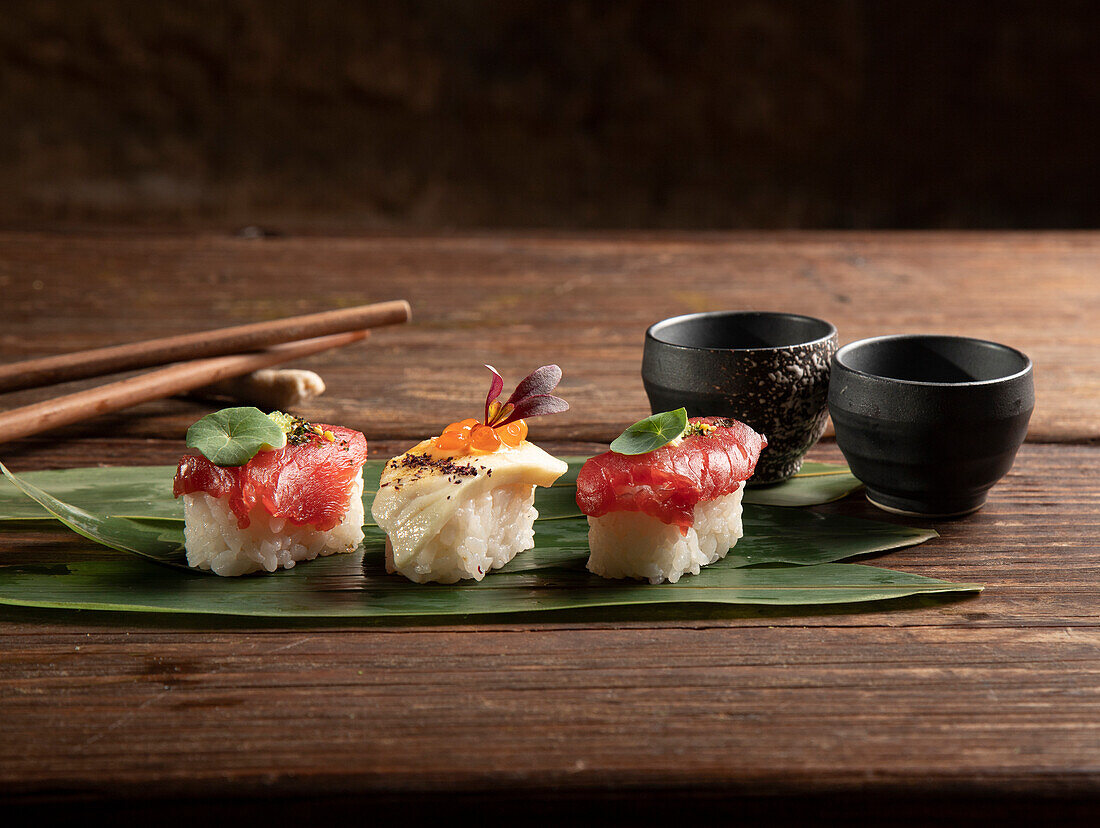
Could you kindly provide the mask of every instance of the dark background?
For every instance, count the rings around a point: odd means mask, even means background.
[[[1087,2],[783,2],[776,0],[737,3],[447,0],[440,2],[59,2],[4,2],[0,19],[0,227],[94,221],[106,224],[421,229],[468,228],[1019,228],[1100,226],[1097,107],[1100,99],[1100,4]]]

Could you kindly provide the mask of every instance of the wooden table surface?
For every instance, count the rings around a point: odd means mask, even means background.
[[[0,608],[0,794],[10,806],[44,803],[106,808],[126,796],[159,813],[185,814],[205,795],[227,815],[235,808],[404,814],[452,801],[483,809],[527,806],[535,799],[542,817],[598,804],[645,816],[695,805],[779,814],[808,803],[841,815],[898,802],[895,819],[936,812],[944,796],[982,811],[1042,802],[1081,817],[1100,796],[1100,233],[603,235],[323,238],[68,232],[0,235],[1,361],[386,299],[407,297],[415,310],[411,325],[378,331],[369,343],[308,360],[330,388],[305,414],[363,429],[375,457],[393,453],[482,405],[488,361],[513,381],[544,361],[562,364],[569,414],[532,423],[532,436],[553,452],[592,452],[648,410],[638,372],[645,325],[671,314],[712,309],[770,309],[812,314],[835,322],[843,342],[884,333],[944,332],[994,339],[1023,349],[1034,358],[1038,401],[1027,444],[983,511],[959,521],[934,523],[942,538],[883,558],[892,568],[988,585],[982,596],[943,601],[900,600],[877,611],[695,609],[595,622],[559,617],[437,626],[273,622]],[[175,462],[186,426],[207,409],[192,401],[170,400],[2,447],[0,458],[17,470],[85,465]],[[0,549],[66,549],[67,535],[0,533]],[[858,495],[823,509],[889,521]],[[5,406],[43,398],[57,389],[9,395]],[[828,436],[810,457],[841,459]]]

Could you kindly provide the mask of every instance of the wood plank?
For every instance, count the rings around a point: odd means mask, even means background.
[[[777,637],[770,629],[654,630],[629,630],[299,633],[293,637],[207,633],[193,641],[151,632],[79,635],[20,653],[5,666],[5,746],[0,757],[0,789],[10,793],[66,787],[122,793],[155,784],[157,794],[180,794],[209,784],[246,792],[277,786],[288,794],[318,785],[328,789],[489,790],[502,780],[521,786],[569,787],[709,784],[746,789],[854,790],[871,784],[930,791],[941,785],[1035,793],[1095,786],[1100,735],[1100,630],[930,630],[794,628]]]
[[[560,620],[418,627],[138,618],[105,614],[4,611],[0,642],[0,793],[67,790],[108,796],[139,792],[178,797],[202,790],[252,796],[276,788],[286,795],[311,791],[487,791],[504,781],[515,790],[717,786],[731,795],[887,790],[914,795],[939,791],[1088,795],[1100,782],[1100,511],[1093,474],[1100,447],[1025,446],[1016,468],[981,512],[961,521],[937,524],[943,538],[884,557],[881,563],[900,569],[988,583],[981,598],[880,612],[732,613],[711,610],[674,621],[662,617],[576,623]],[[825,509],[889,520],[857,496]],[[834,459],[835,447],[825,443],[814,456]]]
[[[15,359],[392,298],[407,297],[415,308],[413,325],[382,332],[369,345],[309,361],[325,375],[331,391],[306,413],[360,428],[376,438],[412,438],[478,406],[484,384],[482,362],[490,362],[515,379],[540,362],[555,360],[566,369],[562,391],[575,404],[572,413],[536,425],[536,437],[606,441],[647,408],[638,373],[645,326],[670,314],[713,309],[780,309],[820,316],[836,322],[843,342],[882,333],[943,332],[990,338],[1020,347],[1034,358],[1039,401],[1029,438],[1036,441],[1077,442],[1099,439],[1100,366],[1093,357],[1100,345],[1100,296],[1095,275],[1100,262],[1100,233],[833,233],[653,234],[423,238],[293,238],[250,240],[218,236],[70,235],[0,233],[0,287],[5,297],[6,326],[0,337],[0,358]],[[198,408],[171,402],[145,405],[135,415],[109,418],[63,433],[82,436],[106,432],[138,436],[181,435]],[[10,397],[10,405],[41,398],[39,391]]]
[[[872,559],[890,568],[988,584],[980,598],[897,601],[880,611],[699,608],[427,626],[176,617],[0,609],[0,796],[9,802],[109,800],[132,794],[184,804],[199,795],[257,802],[325,793],[351,810],[387,802],[396,815],[415,804],[505,790],[520,805],[529,794],[561,803],[659,793],[677,803],[772,797],[760,812],[811,795],[833,812],[859,801],[926,803],[950,794],[965,799],[976,817],[1023,797],[1087,803],[1100,798],[1100,469],[1099,287],[1100,233],[923,234],[759,233],[236,239],[220,235],[0,233],[0,287],[6,317],[0,359],[9,360],[392,298],[412,301],[414,324],[377,333],[370,345],[314,360],[331,390],[304,414],[362,428],[375,456],[387,456],[481,405],[486,361],[513,378],[545,360],[563,365],[570,414],[533,423],[532,436],[557,454],[593,452],[647,409],[638,373],[644,327],[672,313],[725,308],[784,309],[832,319],[845,341],[886,332],[949,332],[1002,340],[1033,355],[1039,399],[1028,446],[979,514],[936,525],[940,539]],[[185,427],[209,408],[170,399],[62,432],[2,446],[0,456],[18,470],[175,461]],[[0,560],[63,556],[79,543],[66,534],[0,532]],[[902,523],[855,496],[821,510]],[[841,459],[828,439],[811,453],[815,459]],[[45,391],[6,396],[8,406],[40,398]]]

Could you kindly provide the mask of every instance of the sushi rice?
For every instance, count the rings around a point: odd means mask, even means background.
[[[376,523],[387,534],[386,571],[401,574],[417,583],[452,583],[466,579],[479,581],[489,572],[506,564],[521,552],[534,547],[534,522],[539,512],[533,506],[535,485],[550,486],[569,466],[526,440],[516,447],[503,447],[492,453],[451,456],[435,451],[429,439],[386,463],[371,510]]]
[[[185,537],[188,565],[224,576],[235,576],[261,571],[272,572],[279,568],[290,569],[300,562],[335,553],[353,551],[363,540],[364,507],[362,499],[363,481],[360,473],[350,483],[348,508],[340,523],[326,532],[309,525],[298,525],[286,519],[272,516],[260,502],[249,512],[249,525],[242,530],[227,501],[202,492],[184,495]]]
[[[742,482],[734,492],[714,499],[701,501],[695,506],[693,525],[683,534],[678,526],[669,524],[640,511],[614,511],[599,517],[588,516],[590,556],[587,567],[592,573],[608,578],[626,578],[647,579],[652,585],[666,581],[674,584],[685,574],[699,575],[701,567],[711,564],[724,557],[742,535],[742,498],[744,487]]]
[[[449,584],[465,579],[479,580],[490,571],[504,566],[518,554],[534,546],[534,522],[539,514],[533,505],[535,485],[518,483],[498,487],[479,493],[459,505],[439,533],[426,542],[399,572],[416,583],[435,582]],[[386,556],[387,570],[395,573],[392,544],[387,540]]]

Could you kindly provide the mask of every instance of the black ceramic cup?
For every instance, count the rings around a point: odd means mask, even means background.
[[[749,485],[779,483],[799,470],[806,452],[820,438],[827,420],[826,402],[831,358],[838,344],[835,326],[817,318],[785,313],[729,311],[691,314],[663,320],[647,329],[641,376],[654,413],[685,407],[690,416],[724,416],[742,420],[769,440]]]
[[[844,346],[834,356],[829,401],[837,442],[856,477],[866,485],[868,500],[887,511],[931,517],[955,517],[973,512],[984,504],[989,489],[1007,473],[1024,438],[1034,405],[1032,363],[1024,353],[1002,344],[963,337],[925,335],[903,335],[867,339]]]

